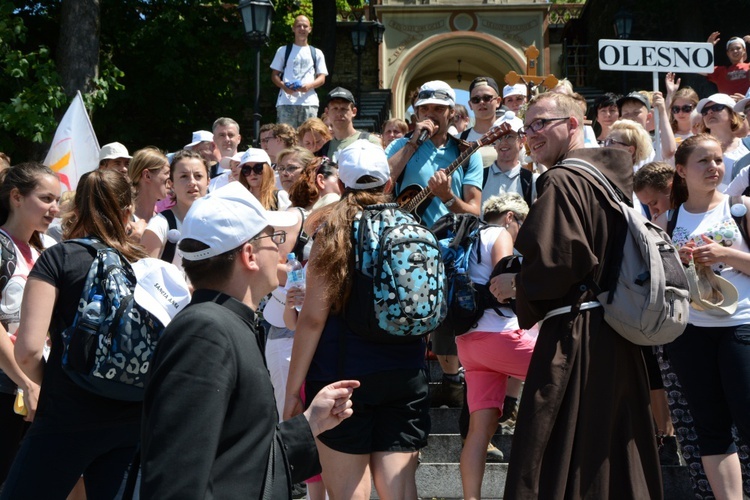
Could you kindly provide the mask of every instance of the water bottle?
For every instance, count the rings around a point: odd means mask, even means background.
[[[293,288],[298,288],[305,291],[305,272],[303,266],[296,258],[294,253],[289,253],[287,256],[287,278],[286,289],[289,290]],[[301,310],[301,306],[295,306],[295,308],[298,312]]]
[[[97,294],[93,296],[91,302],[83,309],[79,324],[80,328],[86,332],[95,335],[102,321],[101,315],[103,296]]]

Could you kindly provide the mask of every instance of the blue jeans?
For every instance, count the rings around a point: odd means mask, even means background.
[[[318,110],[318,106],[279,105],[277,108],[277,123],[285,123],[295,128],[297,128],[308,119],[317,117]]]
[[[699,327],[689,324],[684,333],[665,348],[674,371],[680,381],[694,421],[701,455],[706,456],[736,453],[737,449],[732,434],[733,422],[744,439],[750,439],[750,325],[727,327]]]

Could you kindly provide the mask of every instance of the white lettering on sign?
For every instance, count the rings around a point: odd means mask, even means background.
[[[709,43],[698,43],[620,40],[602,39],[598,45],[599,68],[603,70],[610,70],[648,72],[713,73],[714,66],[713,45]]]

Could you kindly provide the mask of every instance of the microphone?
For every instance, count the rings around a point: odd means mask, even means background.
[[[430,136],[430,133],[428,129],[423,129],[420,134],[417,140],[417,146],[421,146]]]

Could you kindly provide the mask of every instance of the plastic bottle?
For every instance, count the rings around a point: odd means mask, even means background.
[[[103,297],[97,294],[93,296],[91,301],[83,310],[79,324],[79,328],[89,333],[94,334],[98,331],[99,326],[102,322],[102,305]]]
[[[294,253],[289,253],[287,256],[287,278],[286,289],[289,290],[293,288],[298,288],[305,291],[305,272],[303,266],[296,258]],[[301,310],[301,306],[295,306],[295,308],[298,312]]]

